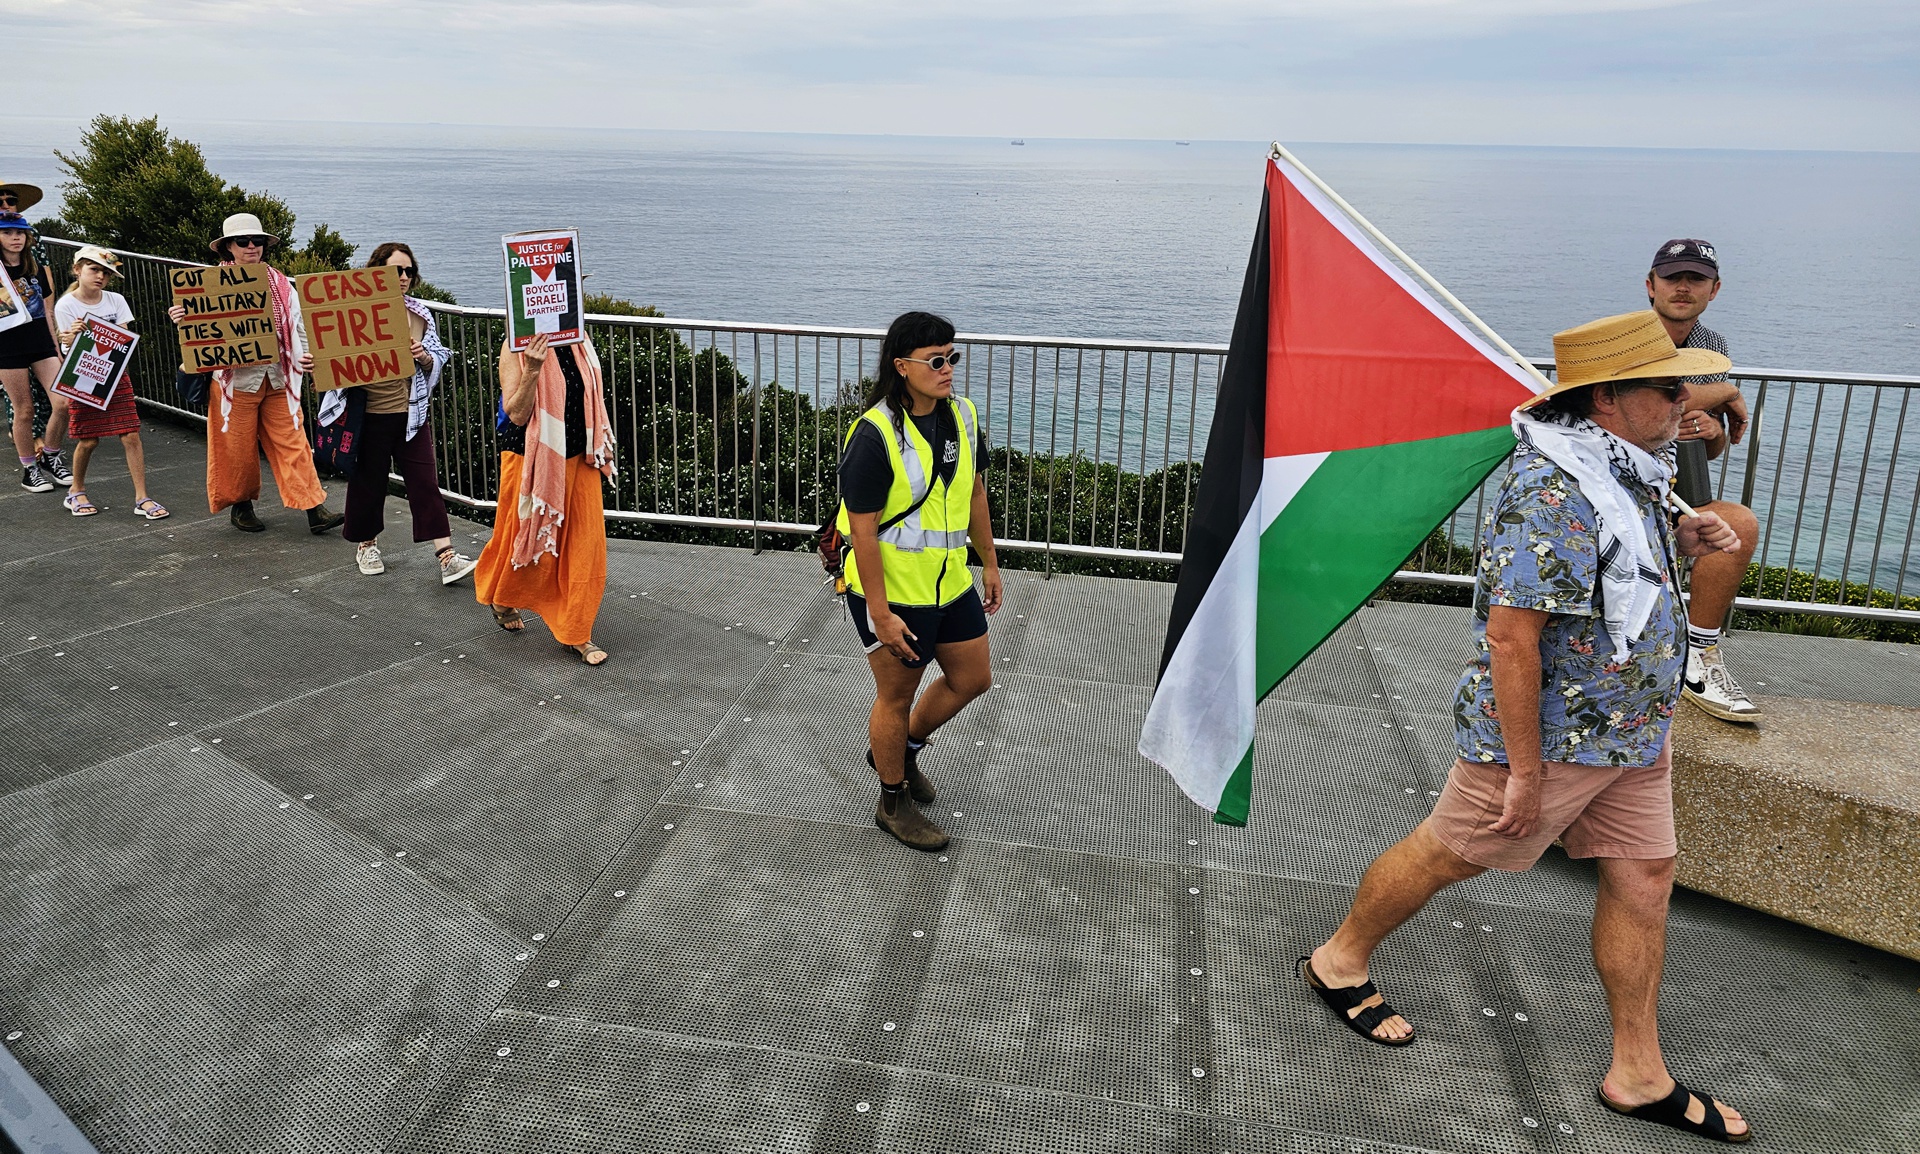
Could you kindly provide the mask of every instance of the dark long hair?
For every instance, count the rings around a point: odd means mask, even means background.
[[[878,369],[865,397],[865,404],[870,408],[884,400],[894,408],[896,423],[902,422],[911,405],[907,383],[894,364],[895,359],[910,356],[914,349],[946,345],[954,340],[956,331],[951,322],[935,314],[919,311],[910,311],[899,316],[892,322],[880,346]]]
[[[418,288],[422,276],[418,259],[409,245],[403,242],[384,242],[374,248],[368,259],[365,267],[370,268],[385,265],[391,256],[397,252],[406,254],[413,263],[411,287]]]

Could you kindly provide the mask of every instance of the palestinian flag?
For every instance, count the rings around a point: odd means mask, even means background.
[[[1514,448],[1510,412],[1538,391],[1529,372],[1482,340],[1383,253],[1335,202],[1277,154],[1267,168],[1265,196],[1216,406],[1165,645],[1161,675],[1140,739],[1140,753],[1165,767],[1187,795],[1227,824],[1245,824],[1251,792],[1256,703],[1351,615]]]

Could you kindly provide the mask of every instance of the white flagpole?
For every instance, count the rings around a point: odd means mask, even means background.
[[[1325,194],[1350,218],[1495,345],[1536,380],[1543,392],[1552,388],[1552,384],[1529,359],[1520,354],[1492,329],[1293,154],[1277,141],[1272,143],[1272,156],[1285,161]]]

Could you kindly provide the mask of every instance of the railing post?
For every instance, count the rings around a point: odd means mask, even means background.
[[[759,526],[761,497],[760,484],[761,430],[761,408],[762,402],[760,334],[755,333],[753,337],[753,371],[752,394],[753,421],[751,451],[750,482],[752,488],[751,515],[754,526],[752,533],[752,552],[757,556],[762,550]]]

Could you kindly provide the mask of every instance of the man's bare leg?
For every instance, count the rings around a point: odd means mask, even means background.
[[[1602,1084],[1602,1092],[1618,1106],[1633,1107],[1662,1100],[1673,1092],[1674,1080],[1666,1069],[1659,1042],[1657,1000],[1664,959],[1666,923],[1675,859],[1650,860],[1599,859],[1599,885],[1593,920],[1594,962],[1607,994],[1613,1027],[1613,1062]],[[1730,1134],[1744,1133],[1747,1124],[1733,1107],[1719,1104]],[[1687,1118],[1696,1122],[1703,1119],[1707,1105],[1696,1097],[1687,1109]]]
[[[1371,954],[1392,931],[1421,910],[1438,892],[1450,884],[1479,875],[1484,869],[1466,861],[1430,832],[1425,822],[1374,861],[1365,874],[1348,915],[1333,936],[1311,954],[1311,968],[1325,985],[1335,988],[1356,986],[1368,981]],[[1414,1030],[1404,1018],[1395,1014],[1371,1031],[1378,1038],[1397,1040],[1410,1036]],[[1383,1000],[1377,996],[1351,1011],[1357,1013]]]

